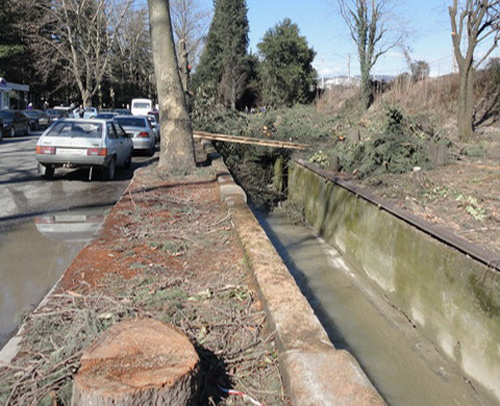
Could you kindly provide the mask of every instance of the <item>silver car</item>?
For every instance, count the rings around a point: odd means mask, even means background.
[[[147,152],[150,155],[154,154],[156,142],[156,133],[147,117],[141,116],[117,116],[113,120],[120,124],[132,139],[135,151],[140,150]]]
[[[60,119],[44,132],[38,141],[36,148],[36,159],[39,164],[39,170],[43,177],[49,179],[53,177],[55,169],[60,167],[71,168],[90,168],[90,178],[92,175],[92,168],[96,167],[101,170],[105,179],[110,180],[114,178],[116,167],[130,167],[132,158],[133,144],[131,139],[120,125],[110,120],[86,119]]]

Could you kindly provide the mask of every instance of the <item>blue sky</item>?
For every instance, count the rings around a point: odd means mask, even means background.
[[[301,35],[306,37],[309,45],[316,51],[317,55],[313,64],[320,76],[329,77],[348,73],[349,59],[350,55],[350,72],[353,76],[359,73],[359,66],[356,50],[345,24],[336,9],[336,0],[247,0],[249,25],[250,25],[250,46],[253,52],[257,52],[257,46],[267,30],[287,18],[298,25]],[[399,0],[394,0],[396,14],[402,17],[406,28],[410,33],[408,42],[413,60],[423,60],[429,63],[432,76],[449,73],[452,69],[452,52],[450,34],[450,27],[447,6],[452,0]],[[394,49],[379,60],[371,72],[375,74],[383,74],[396,75],[407,70],[406,62],[399,49]],[[212,9],[212,0],[201,0],[207,8]]]

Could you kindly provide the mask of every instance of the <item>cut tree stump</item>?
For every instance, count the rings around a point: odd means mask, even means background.
[[[182,406],[195,404],[198,384],[199,358],[193,346],[185,335],[172,326],[156,320],[143,318],[129,320],[113,325],[83,353],[81,367],[74,379],[72,399],[72,406],[103,405],[177,405]]]

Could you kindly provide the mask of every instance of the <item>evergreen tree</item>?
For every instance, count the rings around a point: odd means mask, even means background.
[[[246,0],[214,0],[214,14],[207,38],[206,44],[193,79],[194,87],[198,94],[204,93],[210,96],[215,96],[218,102],[235,110],[237,103],[245,91],[249,73],[248,68],[248,55],[247,50],[249,42],[248,35],[249,30]]]
[[[258,45],[259,52],[262,59],[260,66],[261,92],[265,103],[276,106],[281,105],[286,105],[290,106],[296,103],[307,103],[314,98],[317,74],[312,65],[313,60],[316,54],[314,50],[308,47],[306,38],[300,35],[298,26],[289,19],[285,20],[266,32],[262,41]]]
[[[6,80],[14,82],[21,82],[25,79],[22,74],[24,72],[23,65],[23,60],[25,52],[25,48],[22,42],[20,32],[15,23],[17,18],[17,14],[13,6],[9,0],[0,0],[0,76],[6,78]]]

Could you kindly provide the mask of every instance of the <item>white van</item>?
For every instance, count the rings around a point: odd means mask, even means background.
[[[148,112],[152,111],[153,109],[153,105],[152,100],[148,99],[132,99],[131,104],[131,111],[132,115],[137,115],[144,116],[148,114]]]

